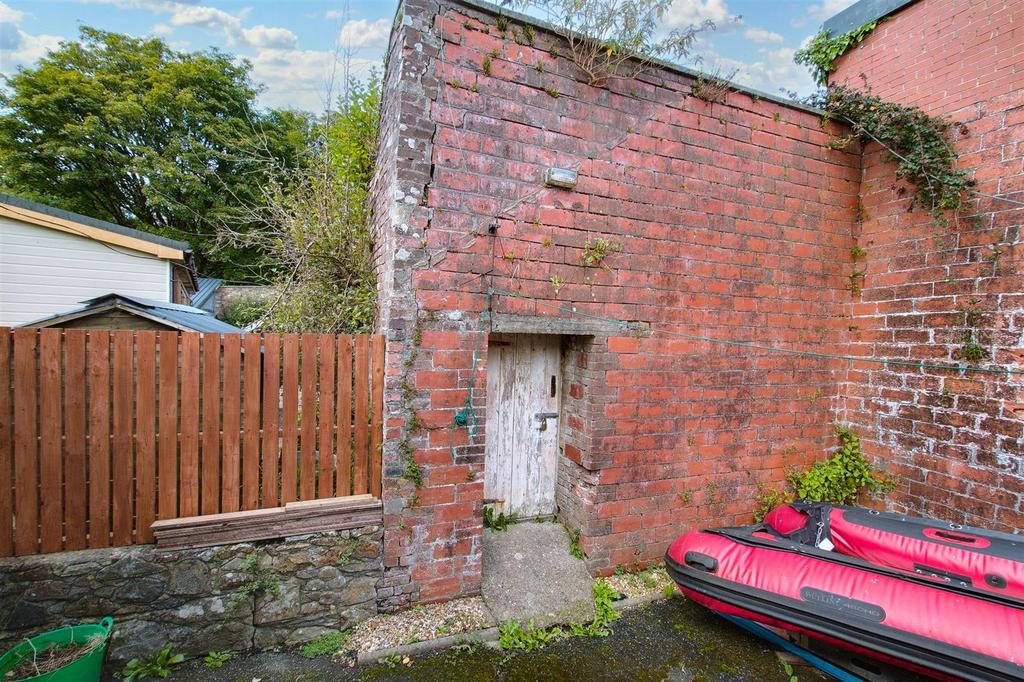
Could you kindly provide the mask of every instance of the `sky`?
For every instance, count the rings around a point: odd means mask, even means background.
[[[251,61],[253,78],[264,86],[260,99],[261,106],[321,112],[336,94],[346,60],[352,74],[362,78],[374,68],[380,68],[398,0],[33,0],[0,0],[0,74],[7,76],[34,63],[62,41],[75,38],[81,25],[142,37],[159,36],[175,49],[189,51],[215,48]],[[665,19],[666,27],[679,27],[714,20],[718,29],[700,36],[692,52],[700,61],[688,65],[734,75],[733,80],[775,95],[788,90],[808,95],[814,88],[807,69],[792,62],[793,54],[830,17],[855,0],[675,0]]]

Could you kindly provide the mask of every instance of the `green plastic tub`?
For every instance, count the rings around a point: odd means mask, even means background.
[[[112,618],[108,617],[101,620],[99,624],[70,626],[47,632],[20,643],[0,658],[0,681],[5,682],[25,681],[38,682],[98,682],[113,622]],[[102,643],[87,655],[77,659],[62,667],[44,674],[27,677],[15,678],[6,676],[25,658],[31,659],[34,653],[53,647],[87,644],[95,636],[102,636]]]

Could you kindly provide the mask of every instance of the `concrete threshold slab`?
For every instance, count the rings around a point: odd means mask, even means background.
[[[508,526],[504,531],[484,530],[482,595],[498,623],[513,619],[524,624],[532,620],[539,627],[576,622],[590,622],[594,616],[592,581],[584,562],[569,555],[570,539],[562,525],[555,523],[524,522]]]

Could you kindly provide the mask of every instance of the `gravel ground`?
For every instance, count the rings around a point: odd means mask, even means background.
[[[349,668],[347,662],[326,656],[310,660],[291,652],[265,652],[234,658],[215,671],[204,667],[198,660],[176,668],[170,678],[176,682],[394,682],[438,682],[454,680],[461,682],[580,682],[788,682],[789,677],[770,647],[693,603],[676,597],[633,609],[613,624],[613,632],[607,637],[581,637],[565,639],[533,652],[500,651],[486,647],[461,646],[412,659],[409,666],[400,662]],[[814,671],[800,671],[800,682],[823,682],[824,678]]]
[[[604,578],[608,584],[626,598],[634,598],[654,594],[663,594],[667,586],[674,586],[664,567],[658,566],[641,572],[633,573],[624,573]]]
[[[493,626],[494,621],[482,598],[476,597],[413,608],[393,614],[386,614],[373,617],[354,627],[346,648],[362,652],[367,652],[474,631]]]

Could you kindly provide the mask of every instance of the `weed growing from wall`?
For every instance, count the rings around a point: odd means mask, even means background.
[[[585,267],[594,267],[602,265],[603,261],[611,254],[619,251],[621,247],[618,243],[602,238],[592,239],[588,238],[583,250],[580,261],[581,265]]]
[[[708,103],[723,103],[732,87],[731,80],[735,77],[737,70],[732,71],[729,75],[722,75],[721,71],[704,74],[699,74],[696,80],[691,86],[691,95]]]
[[[702,31],[714,28],[714,22],[707,21],[699,25],[663,32],[664,18],[675,0],[531,0],[512,0],[511,5],[517,9],[538,12],[550,21],[567,44],[570,59],[579,68],[588,84],[602,86],[611,77],[634,78],[646,70],[655,56],[661,56],[681,62],[685,60],[696,37]],[[533,28],[525,25],[522,30],[512,32],[517,43],[534,46]],[[508,28],[508,18],[501,16],[498,20],[499,32]]]
[[[758,484],[758,493],[756,497],[755,519],[760,521],[766,513],[779,504],[799,499],[837,504],[854,504],[862,493],[885,496],[898,486],[898,479],[884,471],[874,468],[862,452],[859,437],[846,427],[836,426],[835,433],[840,443],[840,449],[828,459],[816,463],[809,469],[802,471],[792,470],[786,478],[790,489],[785,491],[767,488],[762,484]]]

